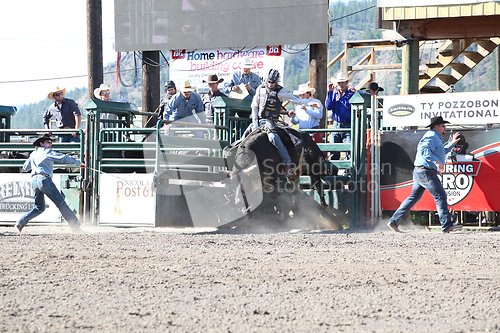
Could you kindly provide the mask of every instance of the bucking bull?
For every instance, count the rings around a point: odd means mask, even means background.
[[[300,174],[310,175],[311,187],[317,191],[323,207],[327,206],[324,196],[323,184],[320,178],[324,172],[322,164],[322,152],[309,134],[289,128],[285,129],[290,133],[281,128],[275,128],[292,159],[292,175],[285,180],[282,176],[284,167],[276,147],[270,142],[266,133],[262,130],[256,130],[240,143],[228,151],[228,159],[233,159],[233,167],[230,173],[232,185],[235,191],[235,204],[247,213],[253,211],[261,202],[265,203],[270,200],[265,195],[270,195],[274,210],[280,220],[284,217],[286,205],[282,198],[285,200],[291,196],[281,196],[282,192],[292,193],[293,203],[291,211],[297,214],[300,191]]]

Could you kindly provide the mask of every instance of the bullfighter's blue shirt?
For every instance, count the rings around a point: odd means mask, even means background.
[[[52,179],[53,173],[53,166],[56,161],[58,163],[73,164],[78,166],[82,163],[68,155],[58,153],[49,148],[39,146],[31,153],[29,157],[23,165],[23,169],[27,171],[31,171],[32,175],[40,174],[44,174],[49,175]]]
[[[454,143],[450,141],[445,144],[442,143],[443,137],[439,133],[432,129],[426,132],[419,142],[417,149],[417,153],[415,159],[414,166],[422,166],[429,169],[437,170],[436,162],[438,161],[445,165],[445,155],[450,152],[453,147],[454,147]]]

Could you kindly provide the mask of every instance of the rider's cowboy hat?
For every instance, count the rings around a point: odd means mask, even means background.
[[[361,90],[365,90],[380,91],[384,91],[384,88],[380,87],[376,82],[371,82],[367,84],[366,87],[361,88]]]
[[[109,85],[102,83],[99,87],[94,90],[94,94],[96,98],[100,99],[100,94],[102,91],[111,90],[111,87]]]
[[[348,74],[344,72],[340,72],[338,73],[337,73],[336,77],[331,79],[332,82],[334,83],[343,82],[347,82],[351,80],[351,78],[349,78]]]
[[[42,142],[49,141],[54,141],[54,139],[47,133],[44,134],[39,136],[33,143],[33,145],[38,147],[40,146]]]
[[[292,93],[295,95],[298,95],[303,94],[308,92],[312,93],[316,92],[316,89],[311,87],[306,83],[307,84],[303,84],[299,85],[298,90],[296,90]]]
[[[66,90],[65,88],[61,88],[57,86],[55,90],[54,90],[49,93],[48,93],[47,97],[51,100],[55,101],[55,99],[53,95],[55,93],[59,91],[61,91],[63,94],[64,97]]]
[[[192,86],[190,81],[188,80],[187,80],[181,84],[179,88],[180,91],[183,92],[188,92],[186,91],[192,92],[196,90],[196,88]]]
[[[243,68],[253,68],[254,65],[252,61],[251,57],[245,57],[243,64],[240,66]]]
[[[438,117],[433,117],[432,116],[430,125],[426,126],[427,127],[431,128],[436,125],[448,123],[451,123],[448,121],[443,120],[442,116],[436,116]]]
[[[206,83],[220,83],[224,81],[224,79],[223,78],[219,79],[218,78],[216,74],[211,74],[213,75],[208,75],[208,79],[206,81],[204,80],[201,82]]]

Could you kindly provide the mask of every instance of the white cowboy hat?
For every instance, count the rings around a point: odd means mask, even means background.
[[[347,82],[351,80],[351,78],[349,78],[348,74],[344,72],[340,72],[338,73],[337,73],[336,77],[331,79],[331,80],[333,83],[338,82]]]
[[[55,93],[59,91],[61,91],[63,94],[64,97],[66,90],[65,88],[61,88],[57,86],[55,90],[54,90],[49,93],[48,93],[47,97],[51,100],[55,101],[55,99],[53,95]]]
[[[293,93],[294,95],[298,95],[303,94],[309,92],[313,93],[316,92],[316,89],[311,87],[306,83],[307,84],[303,84],[299,85],[298,90],[295,90]]]
[[[102,83],[99,87],[94,90],[94,96],[99,99],[100,99],[100,94],[102,91],[111,90],[111,87],[109,85]]]
[[[254,65],[252,61],[251,57],[245,57],[243,64],[240,66],[243,68],[253,68]]]
[[[180,91],[183,92],[188,91],[192,92],[196,90],[196,88],[192,86],[190,81],[188,80],[187,80],[181,84],[179,88]]]

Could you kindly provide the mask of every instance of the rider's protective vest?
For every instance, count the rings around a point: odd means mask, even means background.
[[[284,87],[277,85],[273,90],[269,91],[264,87],[266,86],[261,86],[258,91],[260,100],[259,107],[259,111],[258,115],[259,119],[272,119],[276,120],[279,118],[280,112],[282,105],[282,101],[278,97],[278,92]]]

